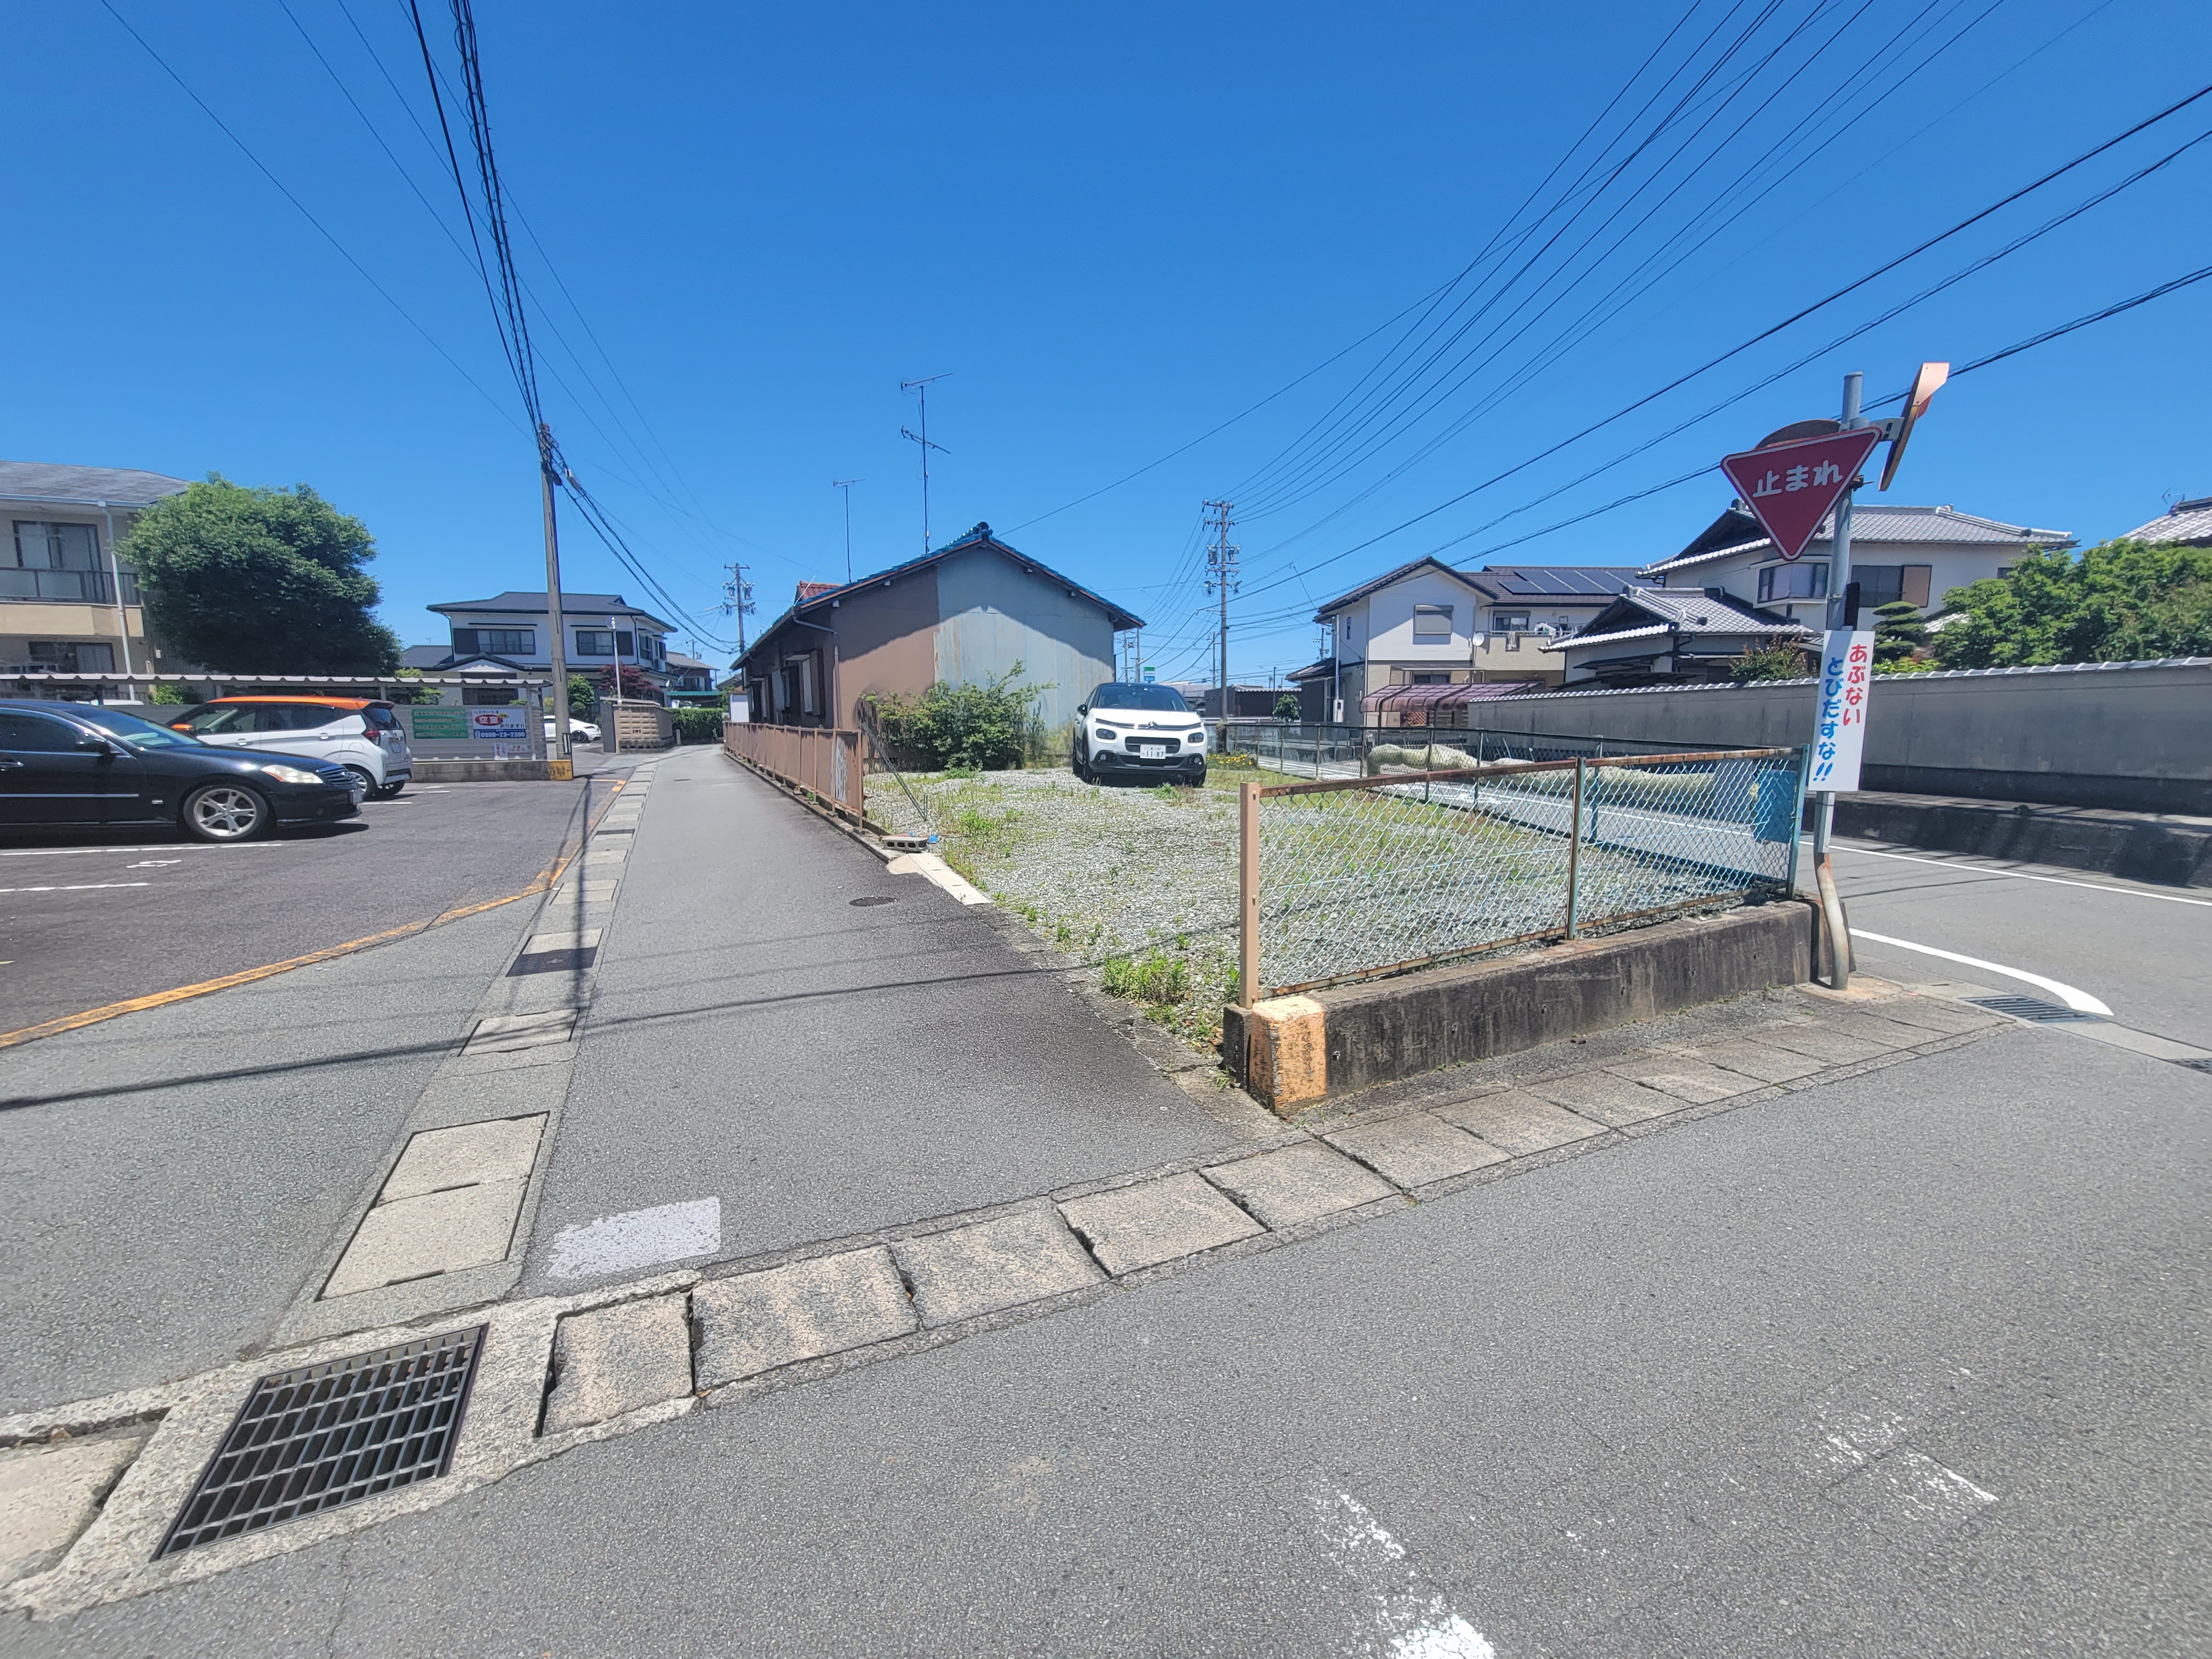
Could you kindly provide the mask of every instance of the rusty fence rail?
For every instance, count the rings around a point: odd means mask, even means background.
[[[1802,747],[1494,763],[1447,770],[1391,772],[1272,785],[1243,782],[1240,799],[1240,1001],[1417,969],[1517,944],[1540,942],[1794,888],[1806,756]]]
[[[813,795],[823,806],[857,823],[865,818],[861,733],[855,730],[793,726],[732,721],[724,726],[724,746],[733,757],[790,787]]]

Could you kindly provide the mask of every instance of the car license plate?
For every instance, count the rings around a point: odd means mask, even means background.
[[[1143,758],[1164,758],[1167,752],[1165,746],[1160,744],[1140,744],[1136,745],[1139,755]]]

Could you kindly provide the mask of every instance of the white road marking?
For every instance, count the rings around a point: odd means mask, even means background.
[[[1329,1497],[1314,1496],[1312,1501],[1333,1557],[1346,1576],[1364,1581],[1376,1607],[1376,1621],[1388,1634],[1391,1659],[1496,1659],[1494,1646],[1441,1595],[1425,1595],[1412,1588],[1416,1575],[1401,1565],[1407,1556],[1404,1547],[1352,1494],[1339,1492]]]
[[[552,1243],[548,1273],[556,1279],[578,1279],[596,1276],[714,1254],[722,1245],[719,1199],[713,1197],[617,1214],[562,1229]]]
[[[1944,950],[1853,927],[1850,931],[1852,937],[1924,954],[2027,982],[2052,993],[2073,1011],[2110,1018],[2113,1012],[2099,999],[2077,988],[2039,975]]]
[[[40,893],[61,891],[100,890],[123,888],[145,888],[153,884],[144,881],[131,882],[27,886],[0,888],[0,894]]]
[[[276,841],[216,845],[197,845],[174,842],[149,846],[105,846],[75,848],[0,849],[0,857],[58,856],[107,854],[176,852],[221,853],[278,850],[297,844]]]
[[[2212,900],[2202,899],[2024,872],[1957,859],[1935,859],[1876,851],[1838,842],[1831,843],[1835,848],[1857,855],[1918,863],[1943,868],[1961,869],[1981,874],[2058,884],[2122,896],[2141,897],[2203,908],[2212,908]]]

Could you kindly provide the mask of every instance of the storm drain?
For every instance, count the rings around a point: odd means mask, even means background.
[[[2212,1058],[2197,1058],[2184,1060],[2177,1062],[2185,1066],[2212,1076]]]
[[[471,1385],[486,1327],[460,1332],[262,1377],[171,1526],[155,1559],[447,1474]]]
[[[550,972],[577,971],[590,968],[594,963],[598,947],[594,945],[525,953],[519,956],[508,971],[508,976],[519,976]]]
[[[2039,1024],[2100,1021],[2104,1017],[2066,1007],[2046,1000],[2022,995],[2004,994],[1983,998],[1967,999],[1972,1005],[2020,1019]]]

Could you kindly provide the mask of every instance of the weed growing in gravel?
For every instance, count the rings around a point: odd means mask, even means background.
[[[1102,986],[1109,994],[1163,1006],[1182,1003],[1190,993],[1190,965],[1182,957],[1156,949],[1141,957],[1126,956],[1111,958],[1103,965]]]

